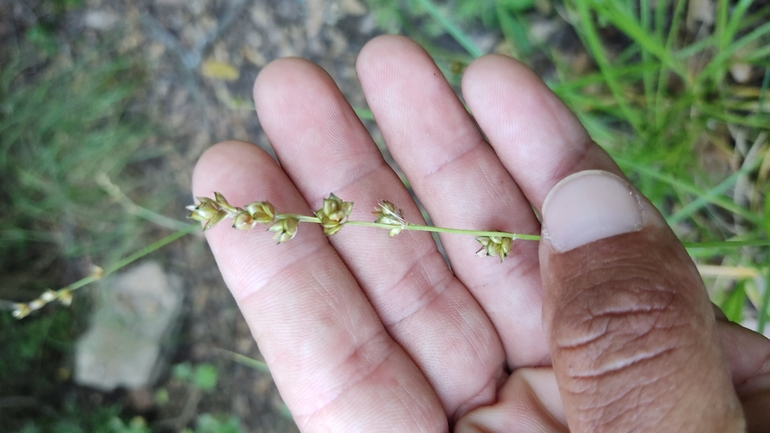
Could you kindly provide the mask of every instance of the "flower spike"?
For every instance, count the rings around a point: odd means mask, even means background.
[[[297,218],[291,217],[287,217],[275,222],[268,230],[276,233],[275,238],[279,244],[286,242],[292,239],[297,234],[299,222]]]
[[[377,218],[375,222],[378,223],[393,226],[389,232],[389,236],[392,237],[401,233],[408,225],[403,216],[403,211],[399,209],[391,202],[383,200],[378,206],[373,213]]]
[[[346,222],[353,208],[353,202],[344,202],[331,192],[329,198],[323,200],[322,208],[315,212],[316,217],[320,220],[324,233],[329,236],[338,232]]]
[[[511,250],[513,242],[513,239],[509,237],[493,236],[482,236],[475,239],[482,245],[481,249],[477,251],[476,255],[480,257],[485,256],[499,256],[501,263]]]

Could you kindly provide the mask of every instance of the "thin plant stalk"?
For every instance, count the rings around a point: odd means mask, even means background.
[[[41,308],[45,305],[53,301],[57,300],[65,305],[69,305],[72,300],[72,292],[94,282],[98,281],[122,268],[147,255],[191,233],[200,227],[196,224],[188,224],[186,227],[144,247],[140,250],[112,264],[105,268],[95,266],[90,275],[56,291],[50,290],[45,291],[41,296],[34,300],[27,303],[12,303],[11,307],[14,317],[20,319]]]

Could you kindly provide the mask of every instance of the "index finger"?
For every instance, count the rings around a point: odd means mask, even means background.
[[[440,402],[424,377],[404,351],[388,334],[356,282],[317,225],[302,225],[295,239],[277,246],[270,234],[257,228],[248,232],[232,230],[225,221],[205,233],[225,280],[245,317],[282,395],[302,431],[374,431],[386,429],[397,431],[447,431],[447,420]],[[213,146],[200,158],[193,175],[194,196],[211,196],[215,190],[223,193],[235,207],[256,201],[270,201],[279,212],[309,214],[307,204],[283,171],[264,151],[249,143],[229,142]]]

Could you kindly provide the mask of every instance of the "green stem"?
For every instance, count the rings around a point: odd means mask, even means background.
[[[724,241],[702,242],[681,242],[687,249],[703,248],[733,248],[753,246],[770,246],[770,240],[745,240],[743,241]]]
[[[463,229],[448,228],[415,224],[407,223],[407,225],[402,227],[403,230],[420,231],[442,233],[463,234],[477,236],[487,236],[508,237],[513,239],[528,240],[536,241],[541,239],[539,235],[532,235],[495,231],[483,231]],[[373,227],[387,229],[392,229],[400,226],[381,223],[360,221],[347,221],[344,225],[349,225],[367,227]]]
[[[486,231],[463,229],[450,228],[415,224],[408,223],[404,226],[400,226],[404,230],[457,234],[462,234],[475,236],[502,237],[511,238],[516,240],[540,241],[541,235],[524,234],[496,231]],[[732,248],[752,246],[770,246],[770,240],[758,240],[727,241],[701,242],[682,242],[685,247],[689,249],[708,248]],[[395,225],[364,221],[358,221],[348,220],[344,225],[379,228],[388,230],[399,227]],[[321,223],[320,219],[313,217],[297,214],[280,214],[276,216],[276,220],[281,220],[291,217],[295,218],[301,222],[314,223]]]
[[[438,21],[448,34],[452,36],[465,50],[475,58],[480,57],[485,54],[470,38],[467,34],[460,29],[461,28],[451,21],[440,12],[438,7],[430,0],[417,0],[417,3],[421,5],[432,17]]]
[[[155,251],[200,228],[199,224],[190,224],[184,228],[145,247],[131,255],[105,268],[102,275],[93,275],[82,279],[60,290],[60,291],[67,290],[72,291],[94,282],[106,276],[111,274],[137,260]]]
[[[758,307],[757,328],[757,332],[761,334],[765,334],[764,333],[769,311],[770,313],[770,284],[770,273],[766,278],[765,282],[766,282],[763,293],[761,305]]]
[[[220,348],[214,348],[217,350],[231,357],[234,361],[238,363],[246,366],[266,373],[271,373],[266,363],[232,351],[226,349]]]

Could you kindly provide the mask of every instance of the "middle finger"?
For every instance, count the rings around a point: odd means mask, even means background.
[[[402,37],[383,36],[368,43],[359,57],[357,67],[367,99],[392,154],[409,179],[415,191],[437,225],[466,229],[497,230],[528,234],[540,232],[540,226],[526,199],[436,66],[426,52],[414,42]],[[441,237],[455,273],[480,303],[494,324],[503,342],[509,367],[536,366],[549,363],[548,349],[541,321],[542,298],[537,243],[528,241],[515,241],[507,259],[502,263],[490,257],[480,258],[473,256],[479,245],[472,236],[445,235]]]

